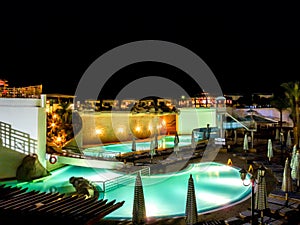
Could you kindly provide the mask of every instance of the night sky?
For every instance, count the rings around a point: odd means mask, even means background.
[[[198,55],[212,70],[225,94],[240,93],[268,93],[276,91],[283,82],[299,80],[300,70],[300,39],[299,30],[300,14],[298,8],[290,3],[280,4],[273,3],[267,4],[246,4],[241,5],[219,4],[214,5],[202,4],[190,4],[183,0],[181,4],[156,3],[152,1],[141,1],[137,3],[126,4],[122,1],[115,1],[108,4],[99,4],[85,3],[81,4],[69,3],[50,4],[42,3],[16,3],[9,5],[0,5],[0,78],[7,79],[12,87],[43,84],[43,93],[52,93],[73,94],[80,79],[91,63],[103,54],[111,49],[130,42],[142,40],[162,40],[175,43],[189,49]],[[114,97],[123,86],[136,79],[145,76],[163,76],[173,80],[186,89],[192,95],[199,92],[198,88],[185,73],[176,68],[158,63],[139,63],[122,69],[112,76],[101,92],[105,97]]]

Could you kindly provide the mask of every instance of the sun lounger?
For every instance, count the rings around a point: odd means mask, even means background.
[[[228,225],[240,225],[244,223],[244,222],[241,218],[237,217],[230,217],[232,218],[225,219],[225,224]]]
[[[246,219],[251,219],[252,212],[250,211],[252,210],[245,210],[247,211],[240,212],[239,215],[241,218],[245,220]],[[259,214],[256,212],[254,212],[254,216],[257,216]]]

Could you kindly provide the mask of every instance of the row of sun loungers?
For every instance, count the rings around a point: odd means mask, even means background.
[[[109,201],[105,199],[98,200],[96,197],[92,198],[86,198],[85,196],[73,195],[66,196],[65,194],[53,193],[46,193],[34,191],[27,191],[27,189],[22,189],[18,187],[14,187],[2,185],[0,188],[0,213],[1,223],[13,225],[18,224],[28,224],[32,225],[50,222],[56,225],[64,224],[81,225],[93,225],[110,213],[119,208],[124,204],[124,201],[120,202],[115,202],[115,200]]]
[[[287,203],[282,195],[269,194],[267,199],[268,203],[268,208],[264,211],[263,215],[263,220],[264,224],[276,225],[283,224],[298,224],[299,219],[300,209],[300,199],[289,199]],[[250,224],[251,216],[251,210],[244,210],[246,211],[240,212],[238,216],[229,218],[225,220],[225,225],[239,225],[244,224],[242,225]],[[254,214],[255,219],[259,221],[261,220],[260,216],[262,215],[259,212],[255,211]]]

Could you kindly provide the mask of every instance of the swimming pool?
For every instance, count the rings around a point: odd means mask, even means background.
[[[112,144],[94,147],[87,148],[83,151],[84,155],[88,156],[99,157],[105,157],[107,154],[112,153],[118,154],[121,153],[132,152],[132,142],[123,142],[125,143],[116,144]],[[162,136],[158,141],[158,148],[160,149],[173,148],[174,146],[174,140],[175,136]],[[180,135],[179,138],[179,147],[182,147],[191,145],[191,135]],[[150,141],[136,141],[136,149],[137,151],[142,150],[149,150],[150,148]]]
[[[251,195],[251,187],[244,186],[240,178],[239,169],[215,162],[203,163],[191,164],[184,170],[173,173],[157,175],[142,176],[146,208],[146,216],[160,218],[165,217],[184,216],[188,184],[188,179],[191,173],[194,179],[195,188],[198,213],[205,213],[223,208],[243,201]],[[116,178],[125,175],[121,173],[105,169],[98,169],[85,167],[67,166],[52,172],[51,176],[39,182],[21,183],[10,182],[10,185],[19,185],[29,190],[38,190],[46,192],[52,192],[69,193],[75,191],[69,182],[70,176],[82,176],[91,181],[98,182]],[[134,194],[134,181],[136,175],[132,175],[133,177],[132,182],[112,190],[104,193],[104,198],[110,200],[125,201],[124,205],[120,208],[108,215],[105,219],[131,219]]]

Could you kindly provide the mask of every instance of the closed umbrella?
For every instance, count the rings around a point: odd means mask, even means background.
[[[295,155],[291,169],[291,176],[293,180],[296,180],[297,192],[299,188],[300,172],[300,154],[298,150],[295,154]]]
[[[293,191],[293,181],[292,181],[290,165],[289,159],[287,156],[285,163],[285,165],[283,173],[283,177],[281,190],[284,192],[285,192],[286,206],[288,203],[288,194]]]
[[[159,134],[155,133],[154,138],[154,149],[158,149],[158,135]]]
[[[292,142],[291,138],[290,129],[287,134],[286,146],[289,148],[292,146]]]
[[[136,151],[136,142],[134,136],[132,139],[132,151]]]
[[[132,223],[135,225],[139,225],[146,224],[146,211],[144,195],[143,191],[143,187],[141,177],[139,172],[138,171],[135,183],[134,196],[133,206],[132,217]]]
[[[248,145],[248,138],[246,133],[244,136],[243,146],[243,150],[244,148],[245,154],[247,152],[249,148]]]
[[[185,220],[187,225],[193,225],[197,224],[198,220],[197,206],[196,197],[193,178],[191,173],[188,182],[188,186],[186,203],[185,216],[186,216]]]
[[[280,133],[278,127],[275,132],[275,139],[276,141],[280,140]]]
[[[271,139],[268,139],[267,153],[267,157],[268,157],[270,163],[272,156],[273,158],[273,148]]]
[[[297,147],[295,144],[293,147],[291,158],[290,166],[292,169],[294,161],[296,155]]]
[[[151,164],[153,160],[153,156],[156,154],[155,145],[155,140],[151,139],[150,146],[150,150],[151,162]]]
[[[258,181],[257,188],[255,195],[255,209],[261,211],[261,224],[263,224],[263,211],[267,208],[268,208],[267,196],[267,192],[266,185],[265,176],[260,176],[259,172],[257,177]]]

